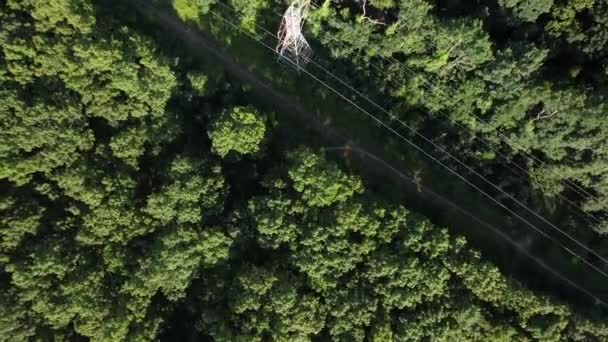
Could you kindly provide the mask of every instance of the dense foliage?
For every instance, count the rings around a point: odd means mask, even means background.
[[[187,340],[246,341],[307,341],[313,339],[340,341],[526,341],[607,341],[608,325],[592,312],[581,314],[554,298],[531,291],[503,274],[460,238],[420,216],[367,190],[362,178],[306,145],[282,151],[283,144],[271,134],[283,125],[249,101],[248,87],[230,78],[214,59],[195,60],[174,49],[163,49],[159,36],[119,22],[120,9],[100,8],[90,0],[0,1],[0,316],[0,341],[89,339],[93,341]],[[452,69],[472,70],[493,60],[491,52],[470,58],[463,66],[445,69],[451,60],[437,63],[414,37],[406,44],[419,45],[417,64],[448,78]],[[432,18],[422,0],[401,3],[420,13],[418,24],[405,19],[398,25],[413,25],[441,31],[449,28]],[[490,48],[479,26],[452,25],[476,51]],[[185,0],[174,0],[178,15],[188,20],[207,10],[208,3]],[[561,100],[549,86],[525,88],[531,98],[538,100],[542,89],[563,106],[583,106],[587,101]],[[504,86],[522,87],[510,70],[502,70]],[[263,1],[242,3],[254,19],[256,11],[267,7]],[[530,20],[541,8],[516,10],[518,20]],[[564,168],[584,178],[590,173],[576,172],[575,161]],[[566,158],[556,135],[555,156]],[[396,4],[389,1],[373,1],[389,11]],[[499,89],[505,105],[515,94]],[[564,24],[561,35],[568,38],[575,29]],[[595,113],[573,120],[582,127]],[[441,39],[440,32],[428,31],[425,39]],[[524,55],[534,61],[541,52],[534,49]],[[504,67],[514,56],[505,51]],[[497,110],[488,98],[487,112]],[[503,6],[518,7],[519,2],[507,2]],[[599,140],[602,128],[591,131]],[[585,183],[600,190],[602,183]],[[585,47],[585,38],[572,42]],[[552,127],[537,128],[546,135]],[[536,147],[533,135],[527,148]],[[482,79],[470,83],[484,87]],[[352,28],[366,28],[361,22]]]
[[[595,217],[577,231],[585,235],[590,227],[601,234],[606,234],[606,222],[599,222],[608,207],[608,189],[606,144],[605,93],[608,68],[608,4],[604,1],[584,0],[562,1],[545,0],[531,1],[507,0],[474,2],[417,0],[413,1],[368,1],[365,16],[361,1],[323,1],[312,16],[312,32],[336,58],[350,60],[363,69],[357,76],[363,84],[373,82],[390,95],[398,114],[441,145],[478,169],[497,183],[518,188],[518,196],[528,202],[533,200],[527,190],[529,182],[548,197],[565,196]],[[531,173],[524,183],[508,166],[515,162]],[[491,148],[480,141],[489,141]]]

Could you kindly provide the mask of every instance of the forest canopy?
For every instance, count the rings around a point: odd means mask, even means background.
[[[518,163],[530,173],[529,182],[548,197],[568,196],[588,213],[601,221],[605,218],[607,189],[605,119],[606,108],[605,93],[608,68],[606,40],[608,36],[608,4],[603,1],[556,1],[550,0],[528,1],[509,0],[469,2],[461,1],[432,1],[418,0],[396,2],[370,1],[366,8],[368,17],[364,16],[362,7],[325,1],[311,17],[312,32],[336,58],[353,60],[357,65],[365,65],[363,79],[377,84],[401,106],[410,107],[402,114],[404,119],[421,110],[430,114],[418,119],[418,127],[431,135],[441,136],[445,131],[431,130],[435,126],[451,126],[451,132],[439,140],[441,145],[472,164],[483,165],[482,171],[496,181],[507,178],[521,189],[527,187],[510,172],[501,171],[499,166],[512,162]],[[607,224],[603,222],[584,227],[605,235]],[[493,148],[488,147],[480,141],[489,141]],[[451,125],[442,124],[447,119]]]
[[[214,57],[194,54],[128,2],[80,0],[25,1],[9,0],[0,3],[0,340],[183,341],[607,341],[606,310],[594,305],[585,311],[552,294],[535,291],[504,272],[462,237],[377,191],[342,158],[332,158],[316,143],[296,139],[305,132],[284,119],[273,105],[264,105],[248,84],[241,82]],[[366,64],[377,58],[406,53],[406,63],[452,94],[456,107],[424,91],[416,78],[398,86],[392,79],[364,72],[352,80],[385,90],[391,102],[407,103],[408,115],[422,108],[450,113],[451,119],[472,129],[476,135],[499,143],[498,131],[517,141],[519,148],[502,147],[513,159],[522,151],[536,153],[551,166],[549,174],[528,165],[534,177],[532,184],[548,194],[564,191],[560,184],[567,177],[595,193],[597,200],[579,200],[591,214],[606,210],[608,189],[603,91],[605,66],[606,5],[602,2],[519,1],[488,2],[485,9],[508,27],[509,35],[481,19],[481,10],[454,0],[444,14],[436,2],[369,0],[370,12],[386,25],[360,20],[359,2],[327,2],[310,17],[311,31],[339,64],[348,59]],[[253,32],[271,8],[284,9],[282,1],[233,1],[229,3],[244,13],[243,28]],[[186,21],[199,21],[218,1],[172,0],[164,10]],[[478,166],[494,167],[482,163],[475,139],[460,139],[455,130],[444,144],[463,153]],[[576,55],[568,70],[548,79],[562,54]],[[480,125],[468,113],[483,115],[490,125]],[[434,123],[432,114],[418,120],[420,127]],[[556,114],[546,119],[532,120],[542,112]],[[589,226],[584,228],[585,236],[598,236]]]

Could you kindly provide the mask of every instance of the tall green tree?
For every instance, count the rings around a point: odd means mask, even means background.
[[[265,136],[266,128],[265,119],[258,111],[251,107],[235,107],[225,111],[211,124],[211,128],[208,134],[212,142],[213,151],[223,158],[231,152],[234,152],[240,155],[257,153],[260,149],[260,145]]]

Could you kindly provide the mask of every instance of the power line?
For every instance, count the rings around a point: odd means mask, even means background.
[[[578,205],[560,193],[556,195],[567,203],[566,207],[569,211],[585,221],[588,225],[600,224],[603,222],[590,213],[583,210],[581,206]],[[481,137],[477,137],[473,131],[456,120],[452,121],[459,127],[463,129],[483,143],[487,147],[491,149],[492,151],[506,160],[510,159],[501,152],[490,143]],[[420,76],[423,80],[425,84],[425,88],[431,92],[434,90],[427,84],[433,85],[420,74],[417,75],[411,68],[404,69],[408,67],[393,58],[393,62],[403,67],[404,68],[399,68],[399,71],[405,71],[410,79]],[[524,176],[532,179],[530,172],[525,169],[516,163],[512,164],[524,173],[523,175],[516,171],[510,166],[510,162],[506,164],[504,164],[510,171],[520,179],[526,182]],[[388,73],[380,68],[370,61],[370,65],[385,76],[390,77]],[[442,115],[449,120],[451,120],[450,116],[440,110],[436,112]],[[311,2],[311,7],[318,9],[321,7]],[[381,58],[390,63],[389,59],[384,56],[379,55]],[[275,14],[282,16],[280,12],[274,10]],[[548,171],[552,171],[547,167],[543,168]],[[596,222],[594,223],[590,222],[589,218]],[[581,196],[587,200],[590,199]],[[400,85],[404,85],[403,81]],[[484,124],[488,125],[485,121]],[[577,194],[581,195],[578,191]],[[225,6],[222,2],[221,4]],[[262,29],[266,31],[263,27]]]
[[[259,43],[273,51],[271,47],[265,44],[256,38],[252,36],[248,33],[246,32],[236,25],[225,19],[221,16],[216,14],[217,13],[212,12],[213,15],[217,17],[226,22],[235,28],[241,31],[247,35],[251,38],[255,40]],[[596,299],[601,302],[602,301],[598,299],[594,296],[592,296]],[[570,281],[566,279],[569,282],[567,283],[571,283]],[[341,97],[345,98],[344,97],[343,94]],[[316,80],[316,77],[312,77],[315,78]],[[287,61],[290,62],[292,61]]]
[[[421,184],[418,185],[426,192],[437,198],[439,198],[453,208],[459,211],[465,215],[471,218],[480,224],[489,228],[496,234],[507,241],[518,250],[554,276],[567,283],[567,284],[605,306],[608,307],[607,303],[594,295],[591,291],[583,288],[550,266],[541,259],[529,252],[526,248],[499,229],[493,225],[479,218],[469,211],[461,207],[452,201],[437,193],[431,189]],[[367,157],[371,158],[390,170],[401,178],[409,181],[413,183],[418,183],[415,179],[403,173],[387,162],[374,154],[357,147],[348,146],[348,149]],[[337,146],[333,147],[321,147],[322,151],[331,151],[346,150],[346,147]]]
[[[597,224],[602,223],[599,219],[593,215],[583,210],[582,207],[573,202],[561,193],[557,193],[558,197],[567,203],[566,207],[574,214],[583,219],[589,224],[591,224],[589,218]],[[463,129],[473,137],[478,138],[477,140],[483,143],[483,145],[487,147],[499,156],[508,161],[510,159],[491,143],[481,137],[479,137],[470,129],[456,120],[451,121],[456,124],[459,128]],[[515,175],[521,180],[526,181],[525,177],[531,178],[530,172],[516,163],[510,162],[504,165]],[[370,62],[370,65],[379,72],[385,76],[390,76],[386,72],[374,64]],[[439,110],[434,112],[438,113],[451,120],[450,116],[446,114],[443,111]],[[524,173],[522,174],[514,169],[511,164]],[[410,75],[411,78],[418,76],[416,75]],[[431,92],[434,91],[430,88],[426,88]]]
[[[421,77],[426,89],[432,92],[438,92],[432,88],[438,89],[444,99],[450,96],[444,90],[440,89],[425,78],[419,72],[418,74],[413,70],[393,57],[389,58],[380,54],[379,57],[388,62],[397,64],[400,71],[404,71],[408,74],[410,78]],[[541,169],[551,172],[556,172],[551,169],[541,160],[529,152],[522,148],[511,139],[500,132],[496,131],[499,137],[515,150],[521,151],[524,156],[539,164]],[[566,182],[568,187],[587,200],[591,199],[599,201],[599,199],[574,182],[567,178],[562,180]],[[585,211],[580,207],[560,193],[558,193],[558,196],[591,218],[597,223],[602,223],[599,219],[593,215]],[[502,157],[508,159],[504,154],[500,152],[489,143],[482,138],[481,140],[484,144]],[[473,137],[477,137],[474,132],[454,119],[454,121],[458,126],[468,131]],[[469,114],[486,126],[489,126],[489,123],[473,113]],[[370,62],[370,65],[386,76],[389,76],[386,72],[379,68],[374,64]],[[530,176],[529,172],[517,164],[513,164],[528,176]],[[434,111],[451,120],[451,117],[440,110]],[[312,2],[312,7],[317,9],[321,8]],[[514,170],[509,168],[516,174]]]
[[[444,149],[440,147],[378,104],[320,65],[315,60],[310,60],[311,63],[350,89],[375,107],[382,111],[417,135],[454,160],[505,195],[529,212],[575,243],[607,264],[607,260],[592,249],[583,244],[566,232],[559,228],[537,213],[523,204],[511,195],[507,193]],[[544,236],[558,244],[565,250],[576,257],[608,278],[608,274],[577,254],[573,252],[567,247],[513,211],[454,170],[399,133],[395,130],[339,92],[306,70],[302,70],[317,80],[326,87],[347,101],[406,142],[434,161],[439,164],[474,188],[519,219],[526,223],[536,230]],[[264,42],[238,27],[243,32],[260,43],[268,47]],[[238,11],[219,1],[217,2],[229,9],[238,15]],[[255,25],[272,36],[276,38],[274,34],[258,24]]]
[[[512,139],[511,139],[499,131],[496,131],[497,135],[510,146],[520,151],[529,159],[540,166],[541,169],[554,172],[547,164],[540,159],[524,149]],[[568,178],[564,178],[563,181],[567,183],[568,187],[582,197],[588,200],[591,199],[599,201],[599,198]],[[393,57],[390,59],[404,70],[409,70],[410,73],[416,73],[413,70]],[[485,126],[489,126],[490,124],[482,118],[472,112],[471,115]],[[421,76],[421,78],[427,86],[428,91],[433,91],[431,87],[438,88],[432,84],[432,83]],[[447,99],[450,94],[447,94],[444,90],[438,89]],[[384,59],[388,61],[387,57],[381,56]]]
[[[542,267],[547,268],[550,272],[566,282],[570,285],[591,297],[600,303],[606,305],[605,302],[586,290],[581,288],[570,280],[554,270],[549,266],[542,261],[535,257],[530,255],[529,253],[524,253],[537,262]],[[236,25],[227,20],[221,16],[211,11],[213,15],[219,18],[236,28],[272,51],[274,49],[257,38],[253,36]],[[343,95],[339,93],[311,74],[308,71],[304,70],[307,74],[327,87],[358,108],[358,105],[354,104],[347,98]],[[498,230],[499,234],[503,237],[508,240],[512,243],[516,245],[516,242],[515,242],[503,233]],[[566,250],[577,257],[582,260],[586,263],[586,261],[577,255],[573,252],[566,248]],[[596,270],[605,275],[602,271],[596,269]],[[596,268],[592,265],[588,265],[594,268]],[[293,63],[292,61],[288,60],[288,62]],[[478,223],[481,220],[477,219]],[[471,213],[470,215],[474,217]]]
[[[454,170],[430,154],[410,140],[364,109],[347,97],[305,69],[301,69],[305,73],[345,100],[365,114],[419,151],[443,167],[491,200],[516,217],[559,246],[570,254],[584,263],[608,279],[608,274],[577,254],[573,251],[554,238],[550,236],[540,229],[498,201]],[[236,28],[275,53],[275,50],[260,39],[254,36],[211,10],[210,13]],[[226,7],[238,14],[238,12],[221,2],[220,3]],[[276,38],[274,34],[263,28],[268,33]],[[314,60],[310,60],[314,65],[318,65]],[[323,68],[326,73],[332,74]],[[287,59],[292,65],[293,61]],[[257,23],[256,26],[261,27]],[[572,238],[574,241],[579,242]]]

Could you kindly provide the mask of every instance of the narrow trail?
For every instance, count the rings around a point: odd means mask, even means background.
[[[476,226],[463,229],[486,230],[478,233],[494,240],[494,247],[490,246],[486,250],[500,249],[505,256],[511,256],[511,266],[499,265],[500,267],[534,269],[546,278],[547,288],[560,287],[562,292],[577,293],[586,297],[590,303],[607,305],[608,293],[599,293],[590,285],[592,277],[574,278],[572,274],[566,276],[538,255],[531,252],[524,243],[519,242],[493,224],[483,219],[453,202],[432,189],[432,184],[424,184],[410,168],[388,156],[383,147],[367,142],[365,147],[357,145],[329,124],[321,113],[316,113],[306,109],[297,98],[285,95],[273,87],[270,81],[256,74],[240,62],[228,51],[218,45],[205,33],[186,24],[169,11],[159,9],[155,5],[145,1],[132,0],[137,9],[144,14],[151,15],[165,31],[183,42],[189,51],[202,58],[214,57],[231,74],[243,82],[251,85],[251,90],[270,104],[277,110],[311,129],[323,139],[323,143],[328,146],[346,146],[359,156],[357,166],[371,179],[393,182],[414,201],[420,201],[434,208],[435,212],[448,212],[460,217],[459,222],[466,222]],[[600,303],[592,299],[594,295],[600,299]],[[533,239],[541,238],[533,235]],[[510,246],[504,246],[505,241]],[[519,261],[515,256],[520,255]],[[558,264],[566,261],[559,260]]]

